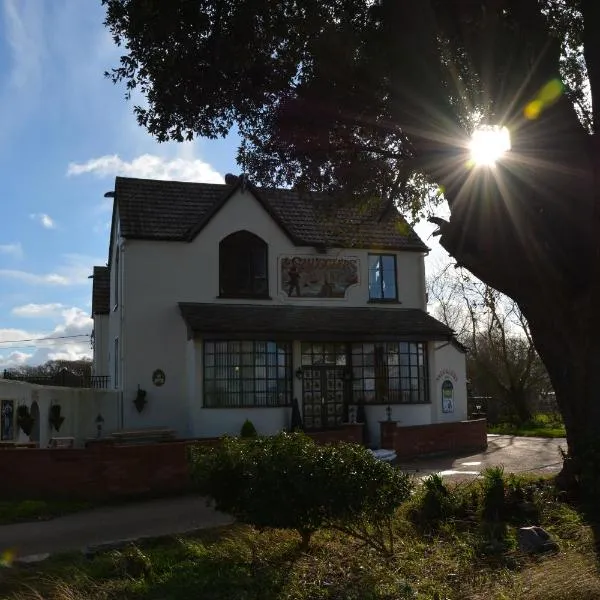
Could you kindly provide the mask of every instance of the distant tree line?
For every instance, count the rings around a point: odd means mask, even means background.
[[[92,361],[89,359],[82,359],[78,360],[50,360],[40,365],[22,365],[6,370],[14,375],[22,377],[53,377],[66,370],[72,375],[89,379],[92,374]]]

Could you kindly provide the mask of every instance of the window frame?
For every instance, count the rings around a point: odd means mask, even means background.
[[[251,299],[270,299],[269,290],[269,247],[266,241],[259,236],[247,230],[239,230],[229,234],[219,241],[219,289],[218,298]],[[228,262],[235,256],[242,257],[246,260],[249,267],[249,277],[253,289],[249,291],[229,290],[224,289],[225,256]],[[264,253],[264,284],[265,290],[261,292],[256,291],[256,282],[260,280],[256,275],[256,267],[255,260],[258,249]],[[242,238],[242,236],[247,239],[242,239],[242,243],[236,243],[235,237]]]
[[[369,301],[371,303],[398,303],[398,290],[397,267],[397,255],[394,253],[377,253],[369,252],[367,258],[367,267],[368,271],[367,276],[367,282]],[[383,268],[383,257],[393,257],[394,298],[384,298],[384,280],[383,273],[385,272]],[[377,257],[381,265],[382,270],[382,274],[379,291],[381,295],[374,298],[371,294],[372,285],[371,284],[371,257]]]
[[[280,408],[291,406],[293,394],[293,343],[289,341],[265,340],[235,340],[219,338],[204,340],[202,346],[203,377],[202,396],[202,407],[210,409]],[[226,387],[238,388],[233,391],[227,390],[219,392],[217,382],[224,382]],[[270,381],[275,384],[275,401],[270,401],[269,396],[273,393],[269,388]],[[233,397],[222,403],[216,398],[219,393]],[[253,403],[244,403],[245,392],[251,394]],[[240,373],[238,378],[232,377],[228,370],[232,368]],[[244,377],[244,369],[252,369],[253,377]],[[252,343],[252,352],[243,351],[243,345]],[[265,403],[257,403],[258,394],[265,394]],[[283,348],[284,365],[279,364],[279,352]],[[226,373],[226,377],[216,377],[218,368]],[[218,351],[217,344],[226,344],[226,351]],[[265,371],[265,376],[257,376],[257,371],[263,367]],[[269,369],[275,369],[275,377],[269,377]],[[269,351],[269,344],[275,344],[275,352]],[[275,364],[269,363],[269,356],[275,356]],[[279,371],[283,367],[285,376],[279,378]],[[223,357],[222,364],[217,364],[217,356]],[[264,384],[264,390],[258,389],[257,382]],[[264,352],[258,350],[260,344],[264,344]],[[252,391],[244,386],[251,382]],[[238,350],[231,350],[234,344],[238,345]],[[208,364],[210,354],[213,358],[212,364]],[[249,362],[244,361],[244,357],[251,357]],[[278,389],[283,381],[283,392]],[[209,398],[211,394],[215,396],[214,400]],[[214,389],[208,390],[210,383]],[[278,397],[283,393],[283,401]],[[230,358],[235,357],[237,361]]]
[[[393,342],[358,342],[350,344],[350,362],[352,370],[352,377],[351,404],[356,405],[362,403],[366,406],[373,405],[420,405],[432,403],[429,375],[428,346],[427,342],[413,341],[395,341]],[[390,356],[389,347],[397,346],[398,365],[391,365],[386,357],[385,363],[375,364],[377,347],[386,346],[385,357]],[[373,377],[365,377],[365,369],[369,368],[366,359],[370,354],[364,350],[366,346],[373,346]],[[391,392],[390,381],[396,381],[395,398]],[[373,391],[374,399],[369,402],[365,397],[365,393]],[[386,371],[385,380],[376,374],[378,369]],[[366,380],[373,380],[373,390],[367,389]],[[393,367],[397,369],[397,376],[390,376],[390,371]],[[411,372],[413,368],[417,368],[417,376],[413,377]],[[402,369],[408,369],[408,376],[402,375]],[[402,351],[402,344],[407,344],[407,352]],[[413,380],[417,382],[417,388],[413,388],[411,384]],[[387,397],[382,397],[383,389],[387,390]],[[408,362],[403,363],[402,357],[408,357]],[[404,401],[405,394],[408,394],[409,401]],[[411,400],[415,391],[417,400]],[[419,364],[419,356],[422,356],[422,365]],[[357,389],[357,382],[363,383]],[[421,367],[423,376],[418,373]],[[362,400],[356,396],[363,396]],[[361,375],[356,376],[359,370]],[[360,347],[360,352],[355,351]],[[361,359],[357,360],[360,355]]]

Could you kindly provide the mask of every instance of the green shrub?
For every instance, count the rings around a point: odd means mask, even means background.
[[[409,517],[415,524],[427,529],[435,529],[439,524],[455,517],[458,503],[452,492],[445,484],[442,477],[438,474],[433,474],[423,480],[423,487],[416,496],[413,502],[413,506],[409,512]]]
[[[504,469],[500,466],[486,468],[483,473],[483,483],[482,514],[483,519],[491,522],[503,520],[505,515],[505,492]]]
[[[152,563],[149,557],[136,545],[131,544],[120,550],[115,550],[109,555],[114,569],[120,576],[135,579],[144,579],[152,576]]]
[[[374,530],[391,529],[390,521],[396,508],[411,495],[412,483],[410,477],[388,464],[378,460],[362,446],[351,444],[321,446],[302,433],[282,433],[273,437],[258,437],[253,439],[225,438],[222,444],[215,448],[191,447],[190,454],[192,476],[199,492],[213,500],[217,509],[232,515],[240,521],[261,528],[271,527],[297,530],[303,538],[303,548],[307,547],[312,533],[322,527],[335,527],[362,538],[365,542],[377,545],[368,534]]]
[[[243,438],[253,438],[257,437],[257,430],[253,424],[250,420],[246,419],[241,428],[240,435]]]

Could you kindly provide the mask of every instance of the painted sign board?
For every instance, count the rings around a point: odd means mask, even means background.
[[[285,256],[280,258],[280,280],[282,290],[287,297],[312,298],[344,298],[349,287],[358,283],[358,262],[356,258],[346,257],[340,258],[304,256]]]

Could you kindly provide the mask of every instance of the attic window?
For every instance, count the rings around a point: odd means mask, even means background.
[[[247,231],[238,231],[221,240],[219,247],[219,275],[220,297],[247,298],[268,297],[268,245],[259,237]]]

